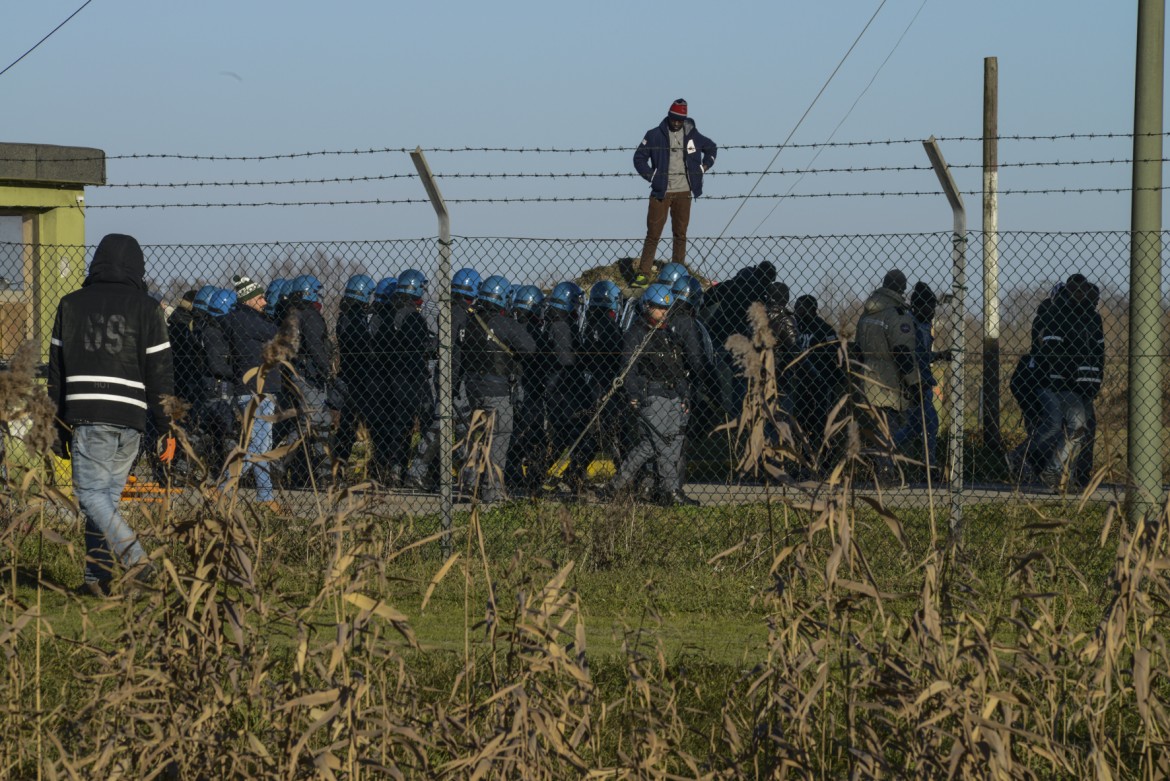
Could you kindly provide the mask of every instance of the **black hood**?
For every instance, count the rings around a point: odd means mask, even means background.
[[[144,254],[137,240],[131,236],[120,234],[109,234],[102,239],[95,252],[84,286],[100,283],[111,283],[131,285],[145,292],[147,288],[144,280],[145,270]]]

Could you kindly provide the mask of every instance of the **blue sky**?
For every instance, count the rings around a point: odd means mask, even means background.
[[[0,80],[5,140],[95,146],[112,155],[143,153],[243,155],[389,147],[499,146],[634,147],[676,97],[687,97],[699,129],[723,145],[777,144],[784,140],[881,1],[716,3],[679,0],[661,8],[618,2],[562,3],[224,2],[175,3],[140,0],[97,0]],[[999,57],[1001,134],[1049,134],[1131,131],[1136,2],[889,0],[794,137],[795,144],[826,141],[921,7],[917,21],[835,136],[842,141],[981,135],[983,57]],[[428,205],[340,207],[123,210],[89,208],[89,240],[111,231],[133,232],[146,244],[375,239],[432,235],[436,222]],[[702,200],[692,214],[691,236],[847,234],[949,230],[951,213],[941,195],[934,198],[825,198],[786,200],[764,221],[776,201],[752,201],[728,224],[738,200]],[[598,195],[644,197],[648,188],[638,178],[486,180],[444,179],[445,174],[477,172],[625,172],[631,169],[629,150],[598,154],[429,154],[447,198]],[[454,233],[468,236],[639,237],[645,229],[643,202],[562,204],[458,204],[451,207]],[[257,162],[109,161],[109,183],[325,178],[408,174],[414,170],[404,153]],[[416,179],[368,183],[254,188],[90,189],[89,207],[111,204],[416,198],[424,195]],[[1124,195],[1002,196],[1002,230],[1128,230],[1129,198]],[[80,5],[80,0],[10,3],[0,30],[0,68],[9,63]],[[1129,165],[1003,169],[1000,189],[1128,186]],[[1001,142],[1002,163],[1129,158],[1130,140]],[[806,175],[794,193],[931,190],[938,186],[930,171]],[[822,168],[925,165],[920,144],[894,146],[825,149],[814,164]],[[776,151],[724,149],[716,171],[762,171]],[[755,176],[711,176],[705,187],[710,196],[747,193]],[[979,142],[949,142],[942,149],[951,164],[979,164]],[[794,149],[782,152],[772,169],[803,169],[814,150]],[[758,192],[786,192],[797,176],[766,176]],[[956,170],[962,189],[979,190],[979,168]],[[967,198],[971,227],[980,226],[979,197]]]

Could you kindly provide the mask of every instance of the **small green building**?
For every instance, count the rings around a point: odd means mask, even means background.
[[[19,345],[30,338],[40,342],[43,360],[47,358],[48,342],[57,304],[62,296],[80,287],[86,270],[84,186],[106,184],[105,152],[93,148],[21,143],[0,143],[0,360],[10,357]]]

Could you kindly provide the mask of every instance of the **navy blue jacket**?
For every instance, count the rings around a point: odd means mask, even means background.
[[[634,166],[638,174],[651,183],[651,196],[660,199],[666,195],[669,166],[669,134],[668,119],[663,119],[659,126],[648,131],[633,156]],[[702,195],[703,174],[714,165],[717,149],[714,142],[697,131],[694,121],[688,119],[683,122],[685,170],[692,194],[697,198]]]
[[[221,320],[230,351],[234,375],[235,395],[241,396],[256,392],[256,374],[244,382],[244,374],[261,366],[264,347],[276,337],[278,328],[275,323],[263,314],[246,305],[238,305]],[[264,379],[264,393],[275,394],[282,390],[280,367],[274,367],[267,372]]]

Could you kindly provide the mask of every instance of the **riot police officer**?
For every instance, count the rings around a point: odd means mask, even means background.
[[[566,281],[556,285],[547,300],[546,315],[546,330],[549,353],[548,372],[545,378],[544,393],[548,415],[551,458],[555,463],[573,443],[588,420],[591,410],[588,396],[584,391],[583,374],[577,360],[580,338],[579,308],[584,292],[574,282]],[[578,490],[583,487],[589,462],[574,453],[566,467],[565,477],[570,486]],[[547,474],[549,465],[545,464],[542,475]]]
[[[584,381],[583,390],[591,411],[597,410],[622,368],[622,331],[618,321],[623,308],[621,289],[611,280],[601,280],[591,287],[585,315],[585,320],[577,350],[577,359]],[[625,406],[611,397],[604,407],[596,413],[597,421],[584,435],[574,455],[583,465],[587,474],[588,465],[600,451],[609,450],[616,465],[628,449],[624,435],[629,429],[624,424]]]
[[[510,286],[505,278],[493,274],[481,283],[476,308],[469,319],[463,343],[462,361],[467,392],[472,410],[486,415],[491,423],[490,467],[481,478],[465,467],[463,478],[465,490],[477,484],[480,498],[489,502],[505,498],[502,482],[513,426],[513,409],[510,378],[517,372],[519,356],[534,352],[536,347],[534,340],[524,327],[508,316],[506,309],[506,299]]]
[[[376,427],[378,434],[375,444],[382,481],[393,487],[401,486],[408,464],[411,440],[416,423],[425,431],[430,425],[434,410],[428,366],[437,349],[437,338],[432,332],[422,312],[422,305],[427,286],[427,278],[419,270],[407,269],[399,274],[389,311],[379,318],[374,338],[384,372],[378,376],[386,388],[381,394],[390,401],[385,418]]]
[[[474,304],[481,278],[478,272],[471,268],[461,268],[452,276],[451,322],[452,350],[451,360],[452,404],[455,440],[461,441],[465,440],[469,412],[466,394],[463,384],[461,361],[461,345],[470,312]],[[426,491],[434,488],[438,462],[440,423],[436,401],[436,409],[429,424],[422,432],[404,481],[404,486],[414,490]],[[436,361],[434,372],[434,388],[440,393],[439,367]]]
[[[197,409],[203,444],[201,450],[209,475],[216,476],[222,468],[226,455],[235,439],[234,376],[230,346],[223,327],[223,319],[234,307],[236,299],[235,291],[219,288],[205,289],[196,294],[195,302],[202,316],[197,319],[194,332],[199,347],[201,399]]]
[[[542,311],[546,302],[544,295],[535,285],[523,285],[510,289],[511,311],[514,319],[525,328],[536,344],[534,353],[519,356],[517,381],[514,388],[514,417],[513,434],[506,463],[504,481],[511,496],[539,494],[548,468],[548,438],[546,434],[546,388],[548,375],[553,365],[551,357],[552,352]]]
[[[665,505],[698,506],[697,502],[682,492],[682,477],[679,467],[685,436],[689,391],[685,350],[681,338],[671,327],[668,314],[675,298],[666,284],[654,283],[648,287],[642,297],[642,311],[623,338],[623,356],[627,369],[624,385],[630,403],[637,415],[642,437],[602,496],[612,496],[625,489],[648,461],[655,460],[659,482],[658,499]]]
[[[288,477],[292,485],[308,485],[311,474],[318,486],[331,478],[328,441],[333,419],[328,407],[328,396],[332,379],[332,350],[327,325],[321,311],[321,282],[315,275],[299,275],[290,283],[286,317],[295,320],[300,337],[298,349],[292,361],[294,372],[293,376],[283,378],[282,389],[292,407],[296,409],[299,434],[307,446],[308,461],[292,460],[296,467]]]
[[[337,384],[340,388],[341,406],[337,432],[334,439],[333,458],[343,467],[349,461],[360,424],[366,423],[369,401],[375,380],[370,371],[370,363],[372,342],[369,319],[369,309],[377,283],[367,274],[355,274],[347,280],[342,296],[335,330],[339,357]]]

